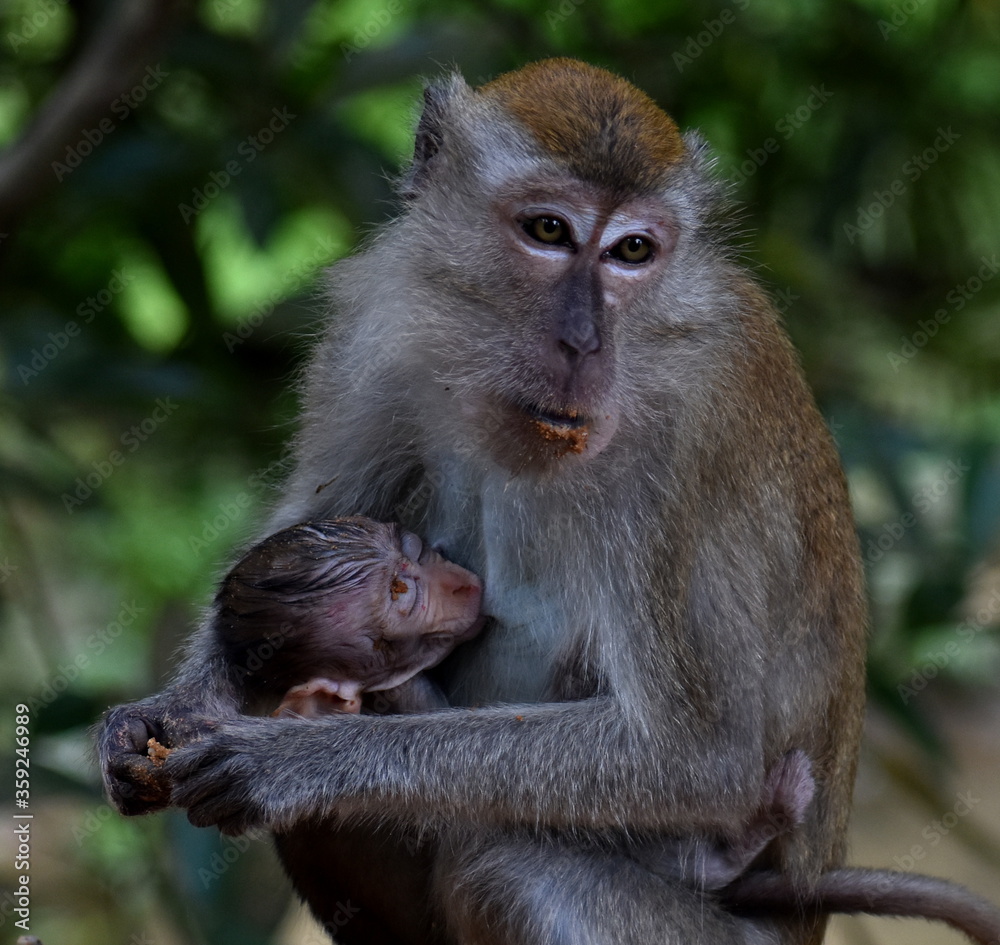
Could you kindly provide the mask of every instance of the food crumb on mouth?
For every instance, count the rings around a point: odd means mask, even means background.
[[[586,425],[572,427],[552,424],[539,419],[533,419],[532,422],[540,436],[547,441],[562,446],[565,452],[570,452],[576,454],[582,453],[586,447],[589,430]]]

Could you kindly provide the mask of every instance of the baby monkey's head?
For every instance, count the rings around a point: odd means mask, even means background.
[[[217,594],[217,634],[229,663],[252,696],[282,696],[289,688],[315,676],[360,683],[363,692],[392,688],[443,659],[457,644],[474,636],[481,628],[482,584],[477,576],[442,557],[414,534],[361,516],[299,524],[275,533],[249,549],[223,580]]]

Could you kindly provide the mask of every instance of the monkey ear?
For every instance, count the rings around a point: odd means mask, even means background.
[[[716,163],[716,159],[708,142],[698,130],[689,130],[683,134],[686,149],[695,168],[700,172],[705,173],[710,172]]]
[[[706,139],[697,130],[690,130],[683,134],[687,155],[687,167],[694,172],[687,185],[687,192],[692,195],[694,207],[699,218],[714,225],[723,226],[726,218],[724,211],[733,198],[734,184],[720,175],[718,160],[717,156]]]
[[[446,84],[430,84],[424,88],[424,106],[416,131],[414,153],[412,163],[400,182],[399,191],[402,197],[407,200],[415,199],[423,189],[430,177],[436,163],[440,161],[439,154],[444,143],[444,128],[448,102],[453,90]]]

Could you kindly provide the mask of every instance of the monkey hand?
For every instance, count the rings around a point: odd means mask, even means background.
[[[301,760],[312,755],[308,750],[293,757],[288,753],[290,745],[301,742],[312,722],[306,721],[243,716],[220,724],[215,732],[171,754],[165,766],[172,785],[172,803],[187,810],[188,821],[198,827],[217,826],[224,834],[240,834],[256,828],[276,830],[288,827],[317,804],[314,796],[310,802],[311,787],[331,768],[329,750],[318,752],[316,770],[306,770]],[[342,716],[346,721],[356,716]]]
[[[165,694],[161,697],[111,708],[103,720],[97,734],[100,765],[106,793],[113,806],[121,813],[129,816],[149,813],[169,807],[171,800],[171,784],[164,760],[175,748],[196,740],[212,729],[213,723],[201,717],[193,706]]]

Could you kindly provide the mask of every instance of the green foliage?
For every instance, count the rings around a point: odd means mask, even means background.
[[[735,181],[748,262],[773,289],[841,447],[853,489],[873,601],[872,696],[935,753],[944,750],[921,706],[926,689],[994,686],[998,668],[1000,481],[1000,7],[956,2],[716,2],[637,4],[611,0],[491,0],[295,0],[202,0],[145,73],[147,81],[108,108],[111,131],[88,125],[60,154],[33,208],[0,242],[0,620],[0,676],[6,691],[37,704],[38,796],[84,838],[53,852],[79,867],[72,883],[47,890],[63,911],[41,911],[37,933],[56,942],[121,940],[167,912],[178,925],[163,934],[188,941],[266,941],[278,917],[250,909],[252,921],[222,922],[248,908],[239,883],[272,867],[248,855],[220,882],[197,887],[198,869],[213,856],[177,817],[136,825],[102,817],[96,774],[86,763],[86,728],[103,706],[147,693],[159,684],[222,563],[269,501],[295,411],[292,378],[322,310],[317,281],[323,266],[348,252],[358,233],[392,213],[390,179],[406,158],[422,78],[453,62],[474,82],[544,55],[575,55],[618,70],[651,93],[686,127],[700,127],[718,154],[718,174]],[[103,4],[11,2],[0,11],[0,142],[11,144],[28,126],[98,23]]]

